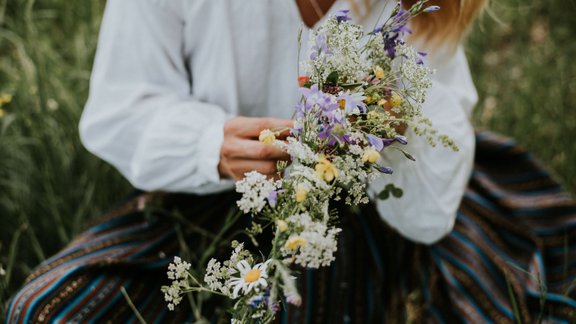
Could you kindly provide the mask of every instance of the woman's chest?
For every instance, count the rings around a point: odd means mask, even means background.
[[[184,55],[189,64],[194,94],[208,101],[221,101],[230,112],[247,115],[286,115],[277,112],[270,106],[275,102],[281,105],[294,105],[296,96],[296,81],[298,72],[299,32],[302,28],[301,20],[295,2],[291,0],[195,0],[190,2],[189,13],[185,18],[183,47]]]

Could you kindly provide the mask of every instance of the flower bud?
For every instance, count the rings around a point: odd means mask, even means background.
[[[435,5],[431,6],[430,6],[424,9],[423,12],[431,12],[440,10],[440,7]]]
[[[259,137],[259,141],[265,144],[269,145],[273,143],[276,139],[275,133],[273,132],[269,129],[265,129],[261,131]]]

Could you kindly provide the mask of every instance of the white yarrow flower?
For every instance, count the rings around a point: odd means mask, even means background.
[[[174,280],[184,279],[188,276],[187,275],[189,268],[190,270],[191,264],[185,261],[182,261],[181,257],[175,256],[174,259],[173,263],[170,263],[167,274],[169,280]]]
[[[274,181],[266,178],[266,176],[256,171],[252,171],[245,174],[246,177],[242,180],[236,182],[236,191],[242,194],[242,198],[236,202],[238,206],[244,213],[254,212],[256,213],[261,211],[266,206],[266,200],[274,190],[276,190],[281,182],[279,181]]]
[[[328,266],[335,258],[334,254],[337,249],[337,243],[336,236],[342,230],[334,227],[329,227],[325,222],[319,221],[315,221],[306,213],[290,216],[287,221],[295,226],[303,229],[299,232],[292,234],[281,249],[282,254],[286,257],[293,257],[295,263],[309,268],[318,268],[322,266]]]

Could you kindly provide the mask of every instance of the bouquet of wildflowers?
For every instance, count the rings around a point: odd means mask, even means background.
[[[427,137],[432,145],[437,141],[456,148],[450,140],[438,135],[421,113],[421,107],[431,83],[429,77],[433,72],[422,63],[423,54],[416,51],[402,40],[409,19],[418,14],[439,9],[425,6],[426,0],[421,0],[407,11],[398,3],[390,17],[373,31],[365,34],[362,26],[351,23],[346,11],[339,12],[310,34],[309,59],[301,64],[305,74],[299,78],[302,97],[296,108],[294,125],[285,141],[276,138],[285,130],[263,130],[260,135],[261,142],[281,148],[291,156],[291,163],[279,162],[278,169],[285,175],[279,180],[270,179],[256,171],[247,173],[244,179],[236,183],[236,190],[243,195],[236,203],[242,212],[254,216],[250,233],[258,234],[264,228],[273,228],[274,233],[269,254],[265,256],[256,255],[244,248],[244,244],[234,241],[230,258],[222,262],[212,258],[208,263],[202,283],[189,274],[190,264],[178,258],[170,265],[168,275],[173,284],[162,288],[170,310],[179,303],[186,292],[207,291],[229,297],[235,302],[231,312],[235,322],[270,322],[285,303],[300,305],[301,301],[294,274],[296,267],[317,268],[327,266],[333,261],[340,229],[333,225],[336,215],[329,210],[329,201],[343,199],[348,205],[367,204],[366,186],[372,179],[394,172],[390,166],[382,164],[381,154],[403,154],[410,160],[411,155],[403,150],[406,140],[402,133],[407,126],[412,127],[417,134]],[[388,186],[383,196],[391,194],[397,197],[403,192],[393,186]]]

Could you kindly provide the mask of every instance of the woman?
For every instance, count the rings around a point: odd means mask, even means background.
[[[196,316],[185,304],[175,312],[168,312],[160,293],[167,265],[173,255],[188,254],[192,261],[204,243],[197,233],[188,234],[181,224],[194,223],[191,228],[214,233],[237,197],[229,190],[246,171],[255,170],[274,176],[276,160],[286,158],[285,154],[255,140],[261,129],[290,126],[291,107],[297,102],[297,36],[302,22],[312,28],[326,14],[353,5],[368,29],[375,25],[382,10],[388,10],[385,0],[359,5],[354,2],[326,0],[271,1],[193,0],[109,0],[103,21],[89,99],[80,126],[83,143],[91,151],[117,167],[136,188],[148,191],[180,192],[185,194],[139,194],[109,213],[62,252],[40,265],[10,304],[7,322],[136,320],[135,307],[148,322],[193,320]],[[379,201],[358,211],[340,208],[343,229],[336,261],[330,268],[302,273],[303,305],[279,314],[279,320],[293,322],[473,321],[495,321],[502,322],[569,319],[575,316],[574,290],[569,290],[570,280],[576,276],[576,266],[569,262],[576,256],[575,204],[525,154],[509,142],[482,133],[476,139],[468,118],[477,98],[459,42],[462,35],[485,1],[455,0],[442,5],[443,10],[414,20],[414,42],[432,50],[432,64],[438,70],[424,110],[436,127],[456,140],[461,150],[457,154],[428,146],[408,129],[406,135],[419,164],[398,164],[394,177],[385,179],[405,189],[404,198]],[[208,316],[218,317],[219,303],[208,304]],[[378,192],[385,183],[371,183],[370,192]],[[192,247],[191,251],[182,250],[182,239]],[[134,305],[128,305],[122,286]],[[168,214],[181,216],[177,223]],[[476,165],[472,173],[474,151]]]

